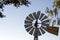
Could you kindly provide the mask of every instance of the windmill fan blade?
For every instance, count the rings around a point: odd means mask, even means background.
[[[26,19],[26,20],[33,21],[32,19],[27,16]]]
[[[32,21],[26,19],[25,21],[27,21],[32,22]]]
[[[50,33],[55,34],[53,35],[58,35],[58,33],[59,27],[47,27],[47,31]]]
[[[39,28],[38,30],[38,34],[40,37],[41,34]]]
[[[46,19],[47,17],[46,15],[42,20]]]
[[[45,32],[42,28],[42,26],[40,29],[43,35]]]
[[[26,30],[28,33],[32,27],[33,28],[32,26],[28,28]]]
[[[25,25],[24,24],[25,28],[32,26],[32,24],[27,24],[29,25]]]
[[[42,24],[42,25],[47,26],[49,26],[49,24],[43,23]]]
[[[34,18],[32,14],[30,14],[29,17],[33,19],[31,20],[34,20]]]
[[[34,28],[28,33],[32,35],[34,30]]]
[[[44,15],[45,14],[41,14],[39,20],[41,20]]]
[[[25,19],[25,24],[29,24],[30,23],[31,24],[33,22],[29,21],[26,21]]]
[[[42,23],[49,22],[48,18],[47,20],[42,21]]]
[[[34,35],[36,35],[40,36],[41,34],[38,28],[36,30],[35,28]]]
[[[37,19],[39,19],[40,13],[40,11],[38,11],[37,14]]]
[[[45,30],[47,30],[47,26],[43,25],[41,27]]]
[[[37,18],[36,11],[35,13],[34,11],[33,15],[36,20]]]

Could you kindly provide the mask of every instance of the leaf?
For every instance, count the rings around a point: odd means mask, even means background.
[[[49,18],[53,16],[53,12],[54,11],[50,10],[48,15],[48,19]]]
[[[53,15],[53,11],[51,10],[50,9],[50,14]]]
[[[52,16],[49,12],[48,17],[48,18],[52,17]]]
[[[60,0],[55,0],[53,4],[53,6],[57,7],[55,8],[60,8]]]
[[[53,11],[56,17],[58,14],[58,12],[56,11],[58,11],[56,7]]]

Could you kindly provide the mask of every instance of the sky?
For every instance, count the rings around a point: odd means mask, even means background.
[[[48,7],[51,9],[52,9],[52,4],[54,0],[28,0],[32,3],[31,4],[29,7],[23,6],[25,5],[18,7],[20,8],[17,8],[12,5],[8,5],[4,7],[4,12],[3,12],[5,16],[6,14],[6,17],[4,18],[0,18],[0,40],[33,40],[34,38],[34,36],[29,34],[25,29],[24,25],[24,21],[27,16],[31,13],[35,12],[40,11],[43,13],[45,13],[45,8]],[[43,35],[38,37],[39,39],[40,40],[60,40],[60,28],[59,31],[59,35],[58,36],[51,34],[47,32]]]

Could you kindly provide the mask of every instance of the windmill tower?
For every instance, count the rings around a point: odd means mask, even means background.
[[[49,24],[49,20],[47,16],[39,11],[38,12],[34,12],[34,13],[28,15],[26,18],[24,23],[26,24],[24,25],[27,32],[32,35],[34,36],[34,40],[38,40],[38,36],[40,36],[44,34],[45,34],[45,30],[50,33],[55,34],[53,35],[58,35],[58,33],[59,27],[50,27]]]

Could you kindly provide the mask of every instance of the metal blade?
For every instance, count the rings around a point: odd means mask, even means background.
[[[45,30],[47,30],[47,26],[43,25],[41,27]]]
[[[28,17],[27,15],[26,20],[33,21],[30,17]]]
[[[32,22],[32,21],[26,19],[25,21],[27,21]]]
[[[44,16],[42,20],[41,21],[47,18],[47,16]]]
[[[34,27],[33,34],[34,36],[35,29]]]
[[[43,23],[42,24],[42,25],[47,26],[49,26],[49,24]]]
[[[41,14],[39,20],[41,20],[44,15],[45,14]]]
[[[34,35],[35,36],[40,36],[41,34],[38,28],[36,30],[35,28]]]
[[[34,20],[34,18],[32,14],[30,14],[29,17],[33,19],[31,20]]]
[[[34,30],[34,28],[28,33],[32,35]]]
[[[59,27],[47,27],[47,30],[48,32],[58,36]]]
[[[28,28],[26,30],[28,33],[32,27],[33,28],[32,26]]]
[[[26,21],[25,19],[25,24],[30,24],[28,23],[32,24],[32,22],[30,21]]]
[[[40,29],[43,35],[45,32],[42,28],[41,28]]]
[[[41,21],[42,22],[49,22],[50,19],[47,18]]]
[[[25,27],[26,28],[32,26],[32,24],[30,24],[26,25],[28,24],[24,25]]]
[[[45,16],[44,14],[40,20],[42,21],[42,20]]]
[[[38,36],[42,35],[41,34],[39,28],[38,31]]]
[[[49,22],[49,19],[42,21],[42,23]]]
[[[37,19],[39,19],[40,13],[40,11],[38,11],[37,14]]]
[[[37,15],[35,11],[33,14],[33,15],[35,19],[37,19]]]

